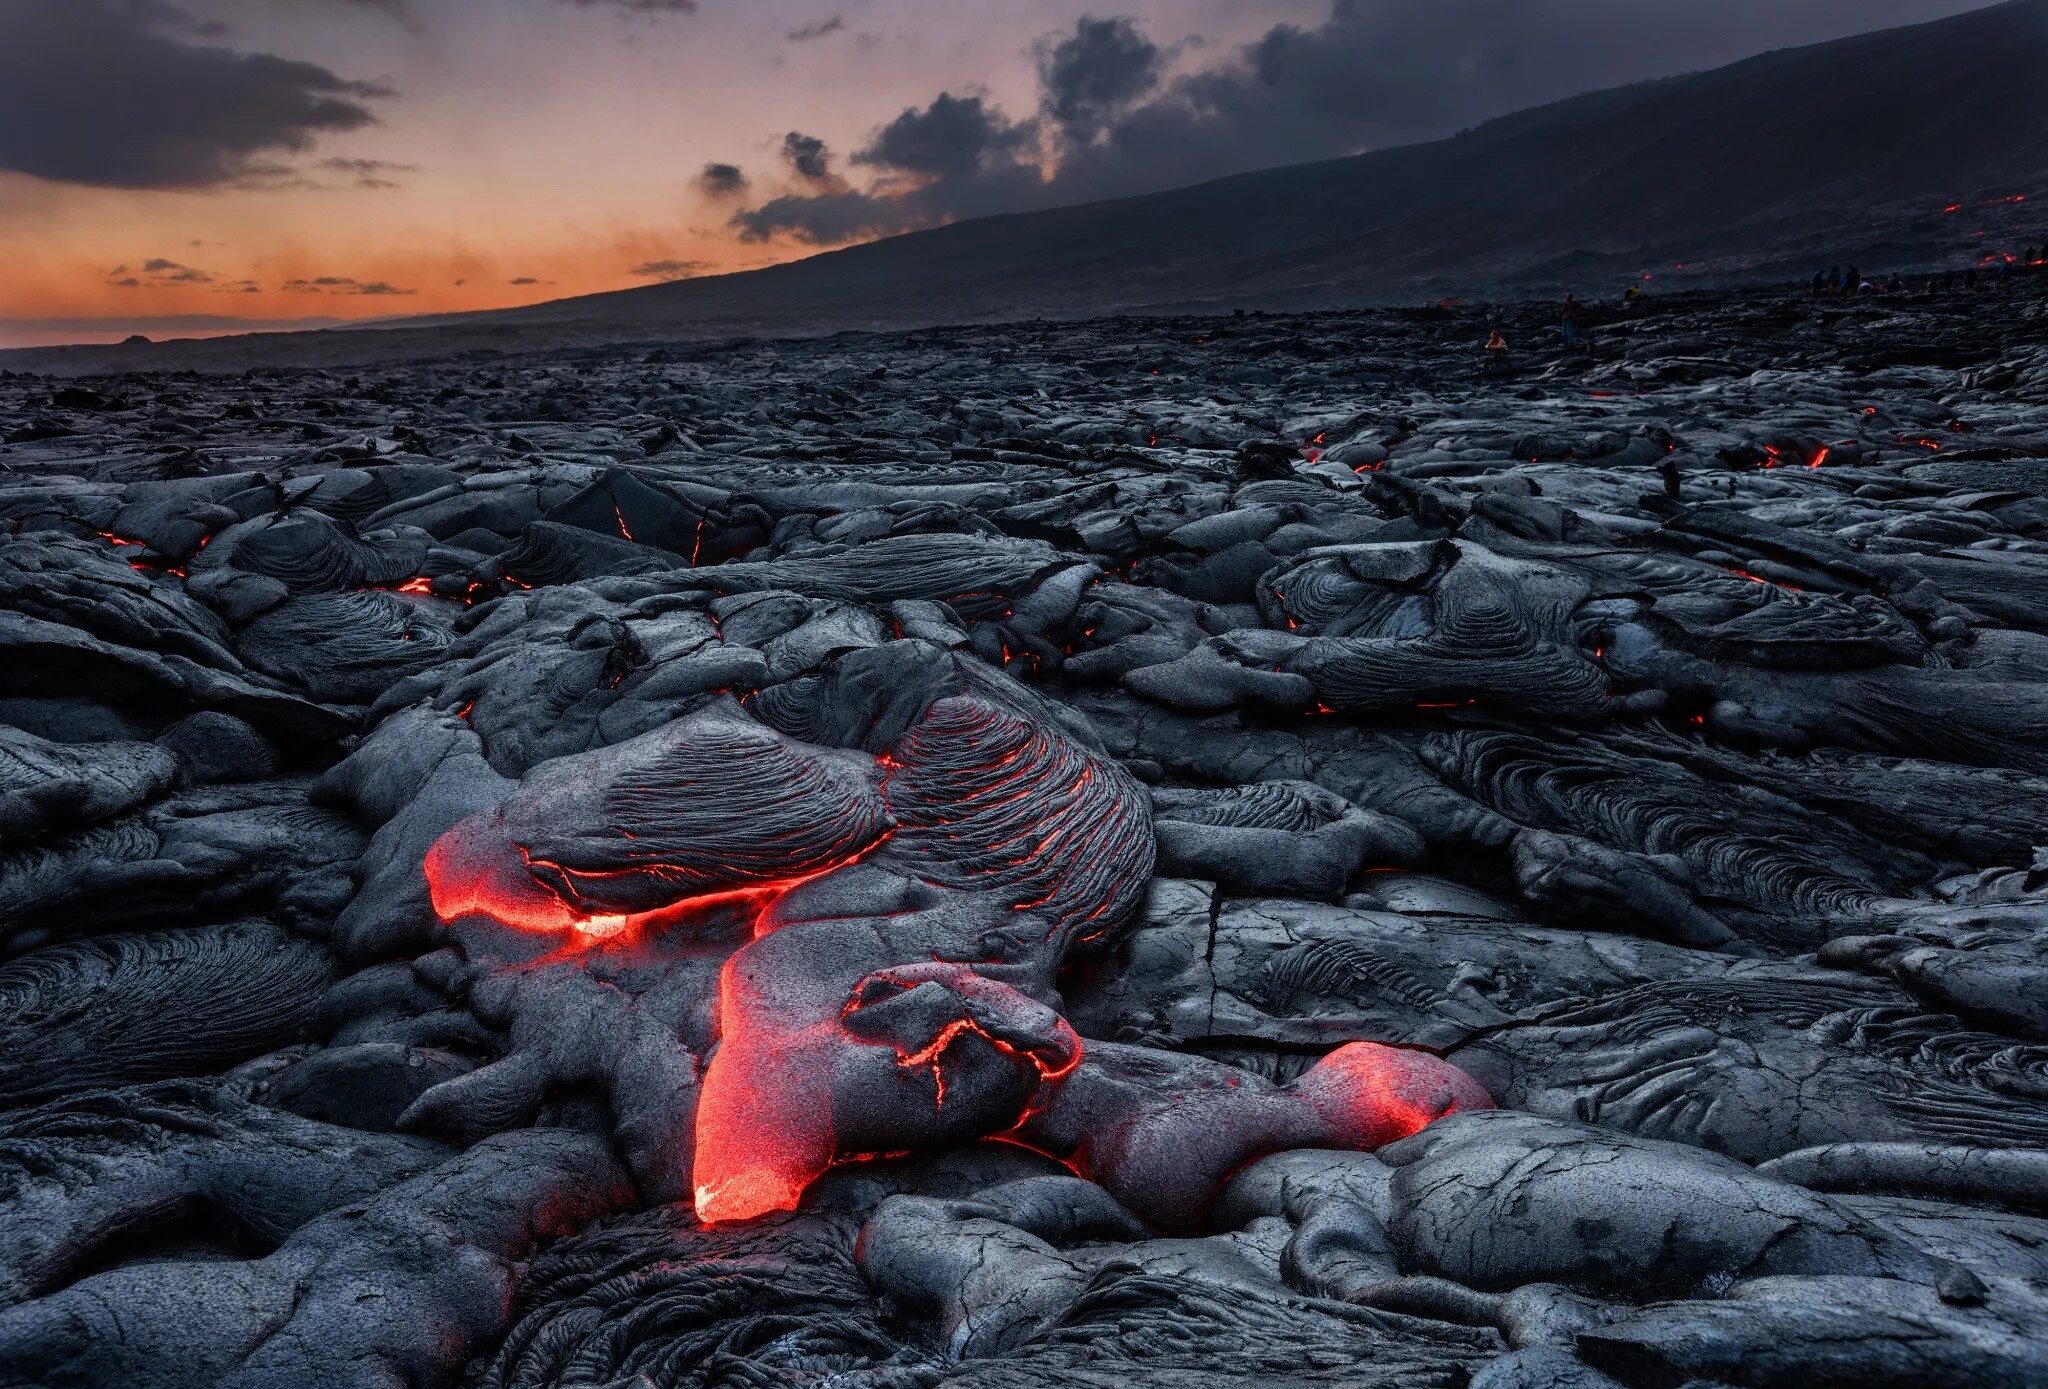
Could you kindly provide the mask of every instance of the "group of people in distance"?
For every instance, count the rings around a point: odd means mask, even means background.
[[[1985,257],[1980,263],[1959,271],[1952,269],[1926,276],[1924,292],[1930,295],[1977,290],[1987,281],[1996,287],[2016,276],[2038,274],[2044,267],[2044,256],[2048,256],[2048,247],[2029,245],[2020,254],[2003,253]],[[1895,270],[1885,279],[1864,278],[1853,264],[1845,269],[1837,265],[1826,271],[1816,271],[1809,283],[1809,295],[1816,298],[1904,292],[1914,287]]]
[[[1559,310],[1563,346],[1568,350],[1591,341],[1581,333],[1586,310],[1573,293],[1567,292]],[[1485,369],[1491,371],[1505,367],[1509,359],[1509,345],[1497,324],[1491,327],[1485,345]],[[1623,293],[1624,304],[1633,304],[1641,298],[1641,286],[1631,283]]]
[[[1923,291],[1929,295],[1978,290],[1986,281],[1996,286],[2014,278],[2048,272],[2048,244],[2027,246],[2019,255],[2005,254],[1989,257],[1979,266],[1927,275]],[[1814,272],[1808,286],[1810,296],[1817,299],[1900,293],[1916,287],[1895,270],[1884,278],[1865,278],[1855,265]],[[1585,309],[1572,292],[1567,292],[1558,310],[1562,345],[1567,351],[1591,341],[1584,331]],[[1484,347],[1485,371],[1504,369],[1509,362],[1510,346],[1497,324],[1491,326]],[[1621,296],[1625,305],[1633,305],[1643,296],[1640,284],[1630,283]]]

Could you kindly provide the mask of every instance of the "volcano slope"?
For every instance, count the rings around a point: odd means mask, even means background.
[[[0,1384],[161,1386],[1184,1385],[2048,1385],[2048,484],[2048,297],[2017,289],[1925,299],[1688,298],[1615,311],[1584,353],[1542,347],[1547,310],[1504,310],[1512,363],[1483,372],[1479,315],[1445,311],[1129,320],[444,361],[382,370],[0,381],[0,766]]]

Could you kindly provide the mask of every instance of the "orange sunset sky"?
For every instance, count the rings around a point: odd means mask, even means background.
[[[353,319],[490,308],[760,265],[933,221],[1125,192],[1443,134],[1502,110],[1592,87],[1724,62],[1756,50],[1970,9],[1972,0],[1733,0],[1710,6],[1649,0],[1009,0],[37,0],[0,0],[0,346],[112,340],[138,329],[160,337],[309,319]]]

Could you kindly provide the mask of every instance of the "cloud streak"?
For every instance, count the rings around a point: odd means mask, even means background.
[[[411,296],[419,292],[413,288],[401,288],[384,281],[360,281],[352,277],[325,275],[311,278],[294,278],[285,281],[281,287],[285,292],[303,294],[328,294],[340,296],[381,297]]]
[[[662,259],[644,262],[629,269],[627,273],[634,277],[667,281],[689,278],[709,267],[709,263],[697,260]]]
[[[842,15],[834,14],[822,20],[807,24],[785,31],[784,36],[785,41],[793,43],[809,42],[845,30],[846,22]]]
[[[356,187],[368,189],[394,189],[403,186],[391,175],[418,172],[418,165],[367,158],[330,157],[318,161],[316,167],[327,172],[351,178]]]

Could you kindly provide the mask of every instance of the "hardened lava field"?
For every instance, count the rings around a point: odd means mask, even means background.
[[[426,1386],[1478,1386],[2048,1386],[2048,296],[2030,281],[1976,294],[1825,299],[1707,293],[1593,310],[1590,347],[1563,353],[1539,307],[1134,319],[453,359],[356,370],[0,380],[0,1385],[172,1389]]]

